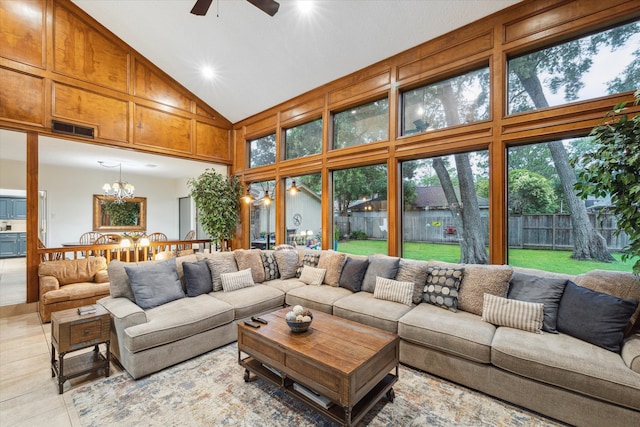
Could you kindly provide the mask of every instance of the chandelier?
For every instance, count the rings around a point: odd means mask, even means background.
[[[101,160],[99,162],[101,166],[111,168],[115,167],[119,167],[119,179],[111,184],[105,183],[102,188],[103,192],[105,196],[114,197],[114,202],[118,204],[124,203],[126,201],[124,199],[132,198],[134,195],[135,187],[131,184],[127,182],[122,180],[122,170],[121,163],[112,166],[106,165]]]

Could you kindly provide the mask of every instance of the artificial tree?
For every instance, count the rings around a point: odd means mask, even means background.
[[[575,186],[579,196],[585,198],[590,195],[602,198],[610,196],[612,204],[605,210],[617,218],[618,227],[614,233],[617,237],[623,230],[629,237],[629,243],[622,256],[623,261],[638,256],[633,266],[633,272],[640,276],[640,113],[631,118],[626,112],[628,102],[623,102],[616,105],[605,117],[602,123],[594,128],[590,134],[593,138],[594,149],[574,161],[578,168],[578,181]],[[634,105],[638,105],[640,101],[640,89],[634,93],[635,100]],[[606,211],[602,210],[598,212],[599,217]]]
[[[189,179],[187,183],[191,190],[191,196],[196,204],[196,208],[199,214],[199,221],[203,229],[210,236],[217,247],[223,247],[222,243],[227,240],[233,238],[239,219],[240,205],[240,199],[242,192],[241,184],[236,176],[225,176],[216,172],[212,169],[207,169],[196,178]]]

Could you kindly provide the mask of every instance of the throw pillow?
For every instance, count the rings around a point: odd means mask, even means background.
[[[266,251],[262,251],[262,259],[264,267],[265,275],[265,281],[273,280],[279,278],[280,276],[277,263],[274,255],[273,251],[269,250],[270,251],[264,250]]]
[[[373,294],[374,298],[396,302],[406,305],[411,306],[414,287],[414,282],[401,282],[386,278],[381,277],[377,277],[375,288]]]
[[[526,331],[538,333],[542,333],[541,329],[543,322],[543,303],[534,303],[500,297],[491,294],[485,293],[483,299],[482,320],[495,325],[520,329]]]
[[[320,251],[306,251],[303,255],[302,259],[300,262],[296,271],[296,277],[298,278],[301,276],[302,270],[305,265],[312,267],[318,267],[318,263],[320,256]]]
[[[133,265],[124,267],[128,276],[135,299],[136,304],[145,310],[185,297],[177,271],[175,260],[167,260],[147,265]]]
[[[591,290],[577,285],[571,281],[568,281],[559,305],[557,324],[558,331],[575,337],[595,345],[617,353],[621,351],[625,328],[638,305],[638,299],[623,299],[604,293]]]
[[[213,291],[221,291],[222,289],[221,274],[235,272],[239,271],[235,260],[235,256],[234,252],[216,252],[207,257],[206,260],[211,272],[212,285]]]
[[[210,270],[206,259],[195,262],[186,262],[182,263],[187,294],[189,297],[193,297],[211,292],[213,289]]]
[[[247,287],[254,286],[253,276],[250,268],[231,273],[225,273],[221,274],[221,278],[222,286],[224,292],[230,292]]]
[[[346,254],[330,250],[322,250],[320,256],[318,263],[318,267],[327,270],[324,279],[324,283],[330,286],[338,287],[341,273],[346,258]]]
[[[280,274],[281,279],[287,279],[295,277],[298,265],[298,254],[296,250],[284,249],[276,249],[274,252],[274,256],[276,260]]]
[[[362,282],[369,263],[368,259],[358,259],[347,257],[343,266],[339,282],[339,286],[352,291],[353,292],[360,292],[362,286]]]
[[[251,249],[247,250],[243,249],[238,249],[234,251],[237,265],[239,270],[251,269],[252,276],[255,283],[260,283],[264,282],[265,278],[264,266],[262,262],[261,249]]]
[[[110,295],[115,298],[122,297],[126,298],[135,303],[135,297],[131,288],[129,278],[124,267],[127,263],[117,260],[112,260],[107,267],[110,285]],[[137,262],[135,265],[139,265]]]
[[[459,287],[464,274],[464,268],[456,268],[436,267],[430,266],[427,270],[427,276],[424,287],[424,302],[431,304],[456,312],[458,307],[458,297]]]
[[[395,278],[399,267],[400,258],[383,255],[371,255],[369,258],[369,264],[363,280],[362,291],[373,293],[375,289],[377,277],[388,278],[392,279]]]
[[[512,274],[512,270],[510,266],[494,265],[464,264],[464,276],[459,288],[458,299],[458,305],[459,309],[478,315],[482,315],[484,295],[486,293],[506,298],[509,280]]]
[[[558,333],[556,328],[559,303],[565,288],[567,281],[566,279],[559,279],[547,278],[514,272],[510,280],[507,298],[524,301],[544,304],[544,313],[543,330],[552,333]]]
[[[317,268],[305,265],[302,270],[301,276],[300,277],[300,281],[308,285],[313,285],[318,286],[322,285],[324,277],[325,277],[326,271],[325,269]]]
[[[427,269],[428,265],[427,262],[423,261],[400,259],[399,268],[395,278],[398,281],[410,281],[414,283],[413,303],[417,304],[422,301],[424,288],[427,276]]]

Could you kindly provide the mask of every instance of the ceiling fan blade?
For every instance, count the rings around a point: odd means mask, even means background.
[[[213,0],[197,0],[190,13],[200,16],[205,16]]]
[[[273,17],[278,11],[280,4],[273,0],[246,0],[263,11],[269,15]]]

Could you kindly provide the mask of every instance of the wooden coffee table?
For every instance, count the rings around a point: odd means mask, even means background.
[[[395,334],[355,322],[319,312],[313,312],[313,323],[308,331],[301,333],[292,333],[283,318],[290,308],[285,308],[276,312],[262,316],[269,323],[256,329],[242,323],[238,323],[238,361],[245,369],[245,382],[253,379],[251,373],[270,382],[314,408],[336,423],[348,426],[356,424],[385,395],[392,403],[394,398],[393,385],[397,381],[399,370],[399,337]]]

